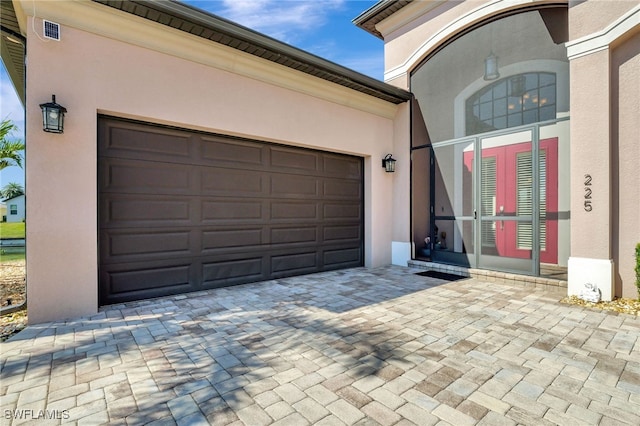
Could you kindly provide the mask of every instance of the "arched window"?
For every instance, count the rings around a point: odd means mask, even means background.
[[[556,74],[546,72],[530,72],[504,78],[478,91],[466,101],[466,135],[476,134],[554,119],[556,118]]]

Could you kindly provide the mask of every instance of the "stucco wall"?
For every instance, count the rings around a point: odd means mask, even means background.
[[[393,192],[393,179],[380,168],[380,159],[394,148],[394,114],[387,113],[396,109],[373,98],[363,103],[363,95],[308,76],[292,76],[318,92],[332,93],[332,100],[265,82],[269,79],[291,80],[277,74],[292,72],[256,59],[254,68],[248,66],[252,59],[240,53],[236,62],[230,49],[201,41],[168,28],[125,16],[137,31],[138,43],[119,42],[117,31],[127,31],[126,23],[109,37],[74,28],[74,20],[85,27],[95,24],[96,32],[106,20],[126,15],[101,5],[64,2],[51,8],[39,7],[38,18],[46,17],[62,24],[62,41],[44,41],[34,35],[29,17],[28,43],[29,61],[27,73],[27,194],[30,199],[27,260],[29,319],[31,323],[95,313],[97,309],[97,192],[96,188],[97,158],[97,114],[101,113],[176,126],[357,155],[365,157],[365,266],[385,265],[391,262],[392,206],[387,195]],[[58,102],[68,108],[64,134],[48,134],[41,130],[39,103],[49,101],[54,92]],[[137,45],[145,42],[154,43],[157,36],[185,55],[178,57]],[[231,69],[235,66],[274,74],[266,79],[250,78],[220,69]],[[184,58],[206,58],[222,56],[220,68]],[[374,112],[350,106],[367,104]],[[41,29],[40,19],[35,19],[36,28]]]
[[[604,2],[591,1],[569,8],[570,40],[568,44],[571,72],[571,130],[572,230],[571,253],[575,267],[569,267],[569,294],[575,294],[594,276],[601,277],[604,292],[619,297],[637,297],[633,268],[635,244],[640,240],[640,216],[638,212],[640,182],[636,173],[639,155],[640,125],[640,111],[638,98],[640,94],[640,71],[639,63],[640,41],[637,19],[640,10],[637,2]],[[592,211],[584,211],[586,174],[591,178]]]
[[[379,25],[385,38],[385,70],[388,71],[401,66],[409,61],[417,63],[421,60],[413,57],[420,48],[438,32],[460,16],[467,13],[481,2],[460,2],[455,5],[451,2],[438,5],[423,12],[428,2],[415,2],[405,7],[405,16],[392,16]]]
[[[610,168],[611,164],[609,143],[610,127],[610,106],[608,50],[596,53],[573,60],[570,65],[571,119],[571,157],[572,195],[571,212],[572,228],[571,253],[572,257],[606,259],[611,259],[611,246],[610,242],[611,224],[610,215],[611,207]],[[585,210],[585,180],[590,175],[591,202],[592,210]]]
[[[611,52],[613,117],[612,147],[614,154],[612,159],[614,172],[613,177],[613,258],[616,265],[615,278],[616,293],[623,297],[638,298],[637,288],[633,284],[635,280],[634,268],[635,264],[634,254],[636,244],[640,243],[640,175],[637,168],[640,163],[640,29],[633,35],[616,44]]]
[[[410,105],[406,103],[398,108],[398,112],[394,121],[394,141],[392,154],[397,161],[395,174],[389,174],[393,181],[392,193],[386,194],[387,202],[392,203],[393,214],[391,226],[392,230],[392,264],[406,266],[411,257],[410,218],[411,195],[410,191],[411,187],[410,180],[411,172],[410,137]]]
[[[638,5],[637,0],[591,0],[587,1],[574,1],[570,2],[570,21],[569,32],[570,40],[575,40],[592,34],[602,30],[618,18]]]

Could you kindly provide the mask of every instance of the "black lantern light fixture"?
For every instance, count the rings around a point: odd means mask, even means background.
[[[40,105],[43,115],[43,129],[45,132],[58,133],[63,133],[64,127],[64,115],[67,111],[66,108],[56,103],[56,96],[52,94],[52,101]]]
[[[392,154],[387,154],[382,160],[382,167],[385,168],[385,172],[391,173],[395,172],[395,165],[396,161],[392,156]]]

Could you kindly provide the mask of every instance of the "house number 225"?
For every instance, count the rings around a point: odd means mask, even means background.
[[[585,174],[584,177],[585,178],[584,183],[584,192],[585,190],[584,197],[584,210],[587,212],[591,212],[593,208],[592,205],[592,191],[591,187],[592,183],[592,176],[589,174]]]

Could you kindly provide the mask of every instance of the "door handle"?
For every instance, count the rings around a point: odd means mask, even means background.
[[[477,220],[477,210],[474,210],[473,215],[475,220],[476,218]]]

